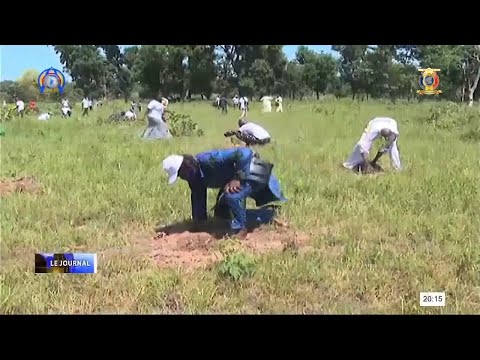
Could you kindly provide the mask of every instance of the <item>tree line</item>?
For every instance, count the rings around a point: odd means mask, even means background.
[[[471,104],[480,97],[480,93],[477,89],[480,77],[480,45],[332,45],[332,50],[337,56],[327,53],[318,53],[304,46],[299,46],[294,59],[289,61],[283,51],[283,45],[145,45],[122,48],[118,45],[51,45],[59,56],[65,72],[74,80],[65,88],[65,96],[75,97],[88,96],[92,98],[122,98],[127,101],[133,97],[151,98],[160,94],[187,99],[194,97],[210,98],[211,94],[221,94],[229,97],[238,94],[252,98],[260,98],[264,95],[280,95],[285,98],[302,99],[330,94],[339,97],[363,98],[412,99],[417,97],[419,68],[439,68],[441,97],[453,101],[461,101]],[[27,71],[19,80],[0,82],[0,95],[11,98],[16,95],[26,98],[39,96],[34,71]],[[50,95],[52,100],[58,96]]]

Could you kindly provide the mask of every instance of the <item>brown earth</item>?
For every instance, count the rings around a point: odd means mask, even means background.
[[[23,192],[36,193],[41,193],[42,189],[41,185],[32,177],[23,177],[18,179],[12,180],[6,180],[0,181],[0,197],[4,196],[10,193],[16,192],[25,193]]]
[[[204,267],[222,259],[221,245],[227,240],[220,236],[221,230],[218,225],[212,225],[208,231],[192,232],[180,227],[167,233],[160,231],[157,234],[151,241],[152,256],[159,267],[180,267],[188,269]],[[267,226],[258,228],[250,232],[246,240],[231,242],[233,248],[255,254],[261,254],[273,251],[284,251],[288,249],[302,252],[310,248],[307,244],[309,240],[310,236],[304,233],[287,229],[284,223],[277,221],[274,226]]]

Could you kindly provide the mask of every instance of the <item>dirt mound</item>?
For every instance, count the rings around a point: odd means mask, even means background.
[[[363,164],[359,164],[355,166],[352,170],[354,171],[352,172],[358,173],[364,175],[376,175],[380,174],[384,172],[384,169],[378,164],[374,164],[370,162],[370,167],[366,170],[364,170]]]
[[[32,177],[21,177],[23,178],[12,180],[8,180],[0,181],[0,197],[6,195],[10,193],[17,192],[24,193],[22,192],[37,193],[41,193],[42,189],[40,184]]]
[[[211,264],[216,261],[221,260],[222,256],[220,249],[221,245],[225,240],[218,237],[218,232],[213,231],[205,232],[195,232],[184,231],[173,233],[168,235],[160,231],[152,242],[153,251],[152,254],[157,264],[162,267],[171,267],[194,268],[203,267]],[[246,240],[235,242],[235,247],[251,253],[258,254],[274,251],[282,251],[288,248],[302,251],[307,249],[306,243],[308,242],[309,236],[303,233],[287,230],[289,229],[276,229],[258,228],[249,233]],[[283,225],[279,222],[278,226]]]

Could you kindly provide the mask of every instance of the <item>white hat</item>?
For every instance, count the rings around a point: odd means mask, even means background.
[[[171,155],[169,156],[163,160],[163,169],[167,172],[169,177],[168,180],[168,184],[170,185],[174,183],[177,179],[178,175],[178,172],[183,162],[183,156],[177,155]]]

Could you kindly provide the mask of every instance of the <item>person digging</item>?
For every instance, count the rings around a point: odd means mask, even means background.
[[[207,219],[207,188],[214,188],[219,189],[216,203],[214,207],[214,216],[221,219],[230,220],[230,230],[227,235],[236,237],[241,240],[246,239],[248,233],[247,224],[247,218],[246,201],[248,197],[254,199],[258,207],[266,205],[274,201],[287,201],[281,191],[279,182],[272,172],[273,165],[257,157],[252,149],[248,147],[236,147],[227,149],[211,150],[194,155],[171,155],[163,160],[163,169],[168,173],[168,184],[173,184],[179,178],[188,182],[191,192],[191,203],[193,223],[191,231],[197,231]]]

